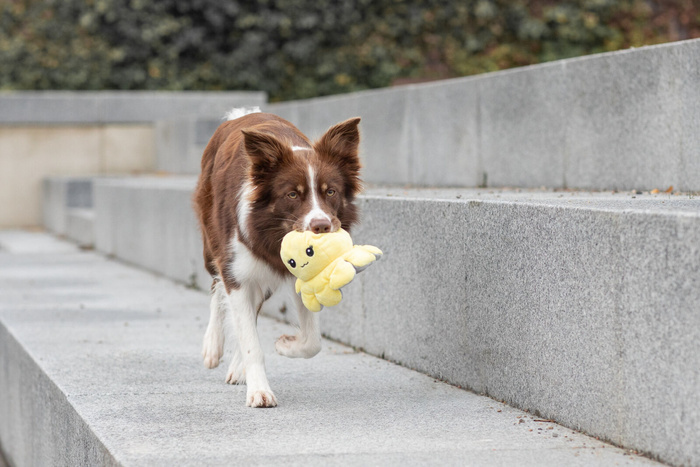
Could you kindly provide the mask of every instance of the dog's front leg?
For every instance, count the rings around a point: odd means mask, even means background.
[[[321,349],[321,336],[318,313],[309,311],[303,304],[300,296],[293,292],[293,301],[297,310],[299,321],[299,331],[296,336],[282,335],[276,342],[275,347],[278,354],[292,358],[310,358],[318,354]]]
[[[239,289],[231,291],[229,295],[233,325],[239,346],[240,356],[247,386],[247,394],[246,405],[250,407],[273,407],[277,405],[276,399],[270,388],[265,371],[264,354],[260,344],[257,329],[257,303],[262,299],[249,287],[243,286]]]

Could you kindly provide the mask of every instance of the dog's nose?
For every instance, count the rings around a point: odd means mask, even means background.
[[[310,221],[309,226],[309,230],[316,234],[321,233],[327,233],[331,231],[332,226],[330,221],[326,219],[320,218],[315,218]]]

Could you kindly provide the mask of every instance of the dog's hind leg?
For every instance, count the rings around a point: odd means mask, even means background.
[[[246,380],[245,375],[245,370],[239,346],[236,345],[227,373],[226,381],[228,384],[239,385],[245,384]]]
[[[263,351],[260,344],[257,329],[257,316],[258,306],[263,300],[261,291],[256,287],[243,285],[239,289],[231,290],[228,296],[231,306],[230,319],[226,321],[232,325],[238,342],[242,367],[241,375],[245,376],[247,387],[246,405],[250,407],[273,407],[277,405],[276,399],[271,389],[266,375]],[[232,366],[236,360],[235,355]],[[227,375],[227,380],[231,379]]]
[[[321,349],[321,334],[318,313],[310,311],[304,306],[300,296],[295,293],[292,293],[293,301],[297,310],[299,322],[299,332],[296,336],[283,335],[276,341],[275,348],[278,354],[292,358],[310,358],[318,354]],[[294,291],[292,282],[291,290]]]
[[[223,326],[226,313],[229,306],[228,299],[223,282],[217,276],[212,285],[212,293],[210,305],[210,319],[204,336],[202,353],[204,361],[204,365],[208,368],[214,368],[218,366],[224,350],[224,343],[225,339]]]

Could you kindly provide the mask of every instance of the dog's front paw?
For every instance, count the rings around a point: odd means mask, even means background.
[[[247,400],[246,404],[248,407],[259,408],[263,408],[276,407],[277,405],[276,397],[274,395],[271,390],[259,390],[257,391],[249,391],[247,395]]]
[[[223,354],[224,343],[220,336],[218,336],[214,333],[207,332],[204,338],[202,352],[204,366],[211,369],[217,367]]]
[[[318,354],[321,349],[321,343],[316,340],[309,340],[303,341],[297,336],[282,335],[276,342],[275,345],[276,352],[281,355],[292,358],[310,358]]]

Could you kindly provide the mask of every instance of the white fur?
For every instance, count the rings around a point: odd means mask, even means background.
[[[247,283],[253,284],[259,288],[262,295],[268,291],[274,291],[284,279],[273,271],[271,267],[264,262],[255,257],[251,250],[234,235],[230,247],[232,248],[234,260],[230,267],[230,269],[237,281],[242,284]]]
[[[233,359],[231,367],[227,376],[227,381],[239,381],[244,374],[247,387],[246,405],[252,407],[272,407],[277,405],[276,398],[272,392],[266,376],[265,368],[264,355],[257,332],[257,304],[262,302],[263,296],[259,293],[259,289],[252,284],[242,284],[239,289],[231,291],[228,297],[232,312],[228,321],[237,338],[242,365],[238,364],[236,358]],[[242,372],[238,375],[234,374],[238,371]]]
[[[311,148],[307,147],[297,146],[295,145],[291,147],[292,151],[298,151],[307,150],[311,150]]]
[[[257,331],[257,313],[268,291],[274,291],[283,279],[265,263],[257,259],[249,249],[234,235],[230,247],[232,249],[234,261],[230,266],[230,271],[240,284],[239,289],[231,291],[227,297],[230,308],[228,318],[225,322],[226,334],[237,337],[238,345],[228,371],[226,381],[233,384],[245,381],[247,385],[247,405],[253,407],[268,407],[276,405],[276,399],[270,388],[265,371],[264,357]],[[245,221],[248,215],[243,215]]]
[[[319,320],[319,314],[312,312],[305,308],[300,296],[294,292],[294,279],[290,279],[287,290],[290,292],[291,300],[295,305],[297,310],[299,322],[299,334],[296,336],[283,335],[276,341],[275,348],[278,354],[292,358],[311,358],[320,352],[321,348],[321,336]]]
[[[317,196],[315,174],[312,166],[309,165],[308,169],[309,179],[309,187],[312,198],[312,209],[308,212],[304,218],[303,227],[304,230],[308,230],[312,220],[320,218],[323,218],[331,222],[330,218],[320,207]]]
[[[244,184],[239,194],[238,210],[237,217],[239,228],[244,238],[248,239],[247,220],[251,209],[250,202],[250,198],[254,188],[249,180],[244,183]]]
[[[252,113],[257,113],[261,112],[260,107],[256,106],[251,107],[234,108],[225,114],[224,119],[228,121],[236,119]]]
[[[214,368],[218,366],[224,350],[224,337],[223,324],[227,309],[226,291],[223,282],[217,277],[213,288],[210,306],[210,316],[209,323],[204,338],[202,353],[204,360],[204,365],[208,368]]]

